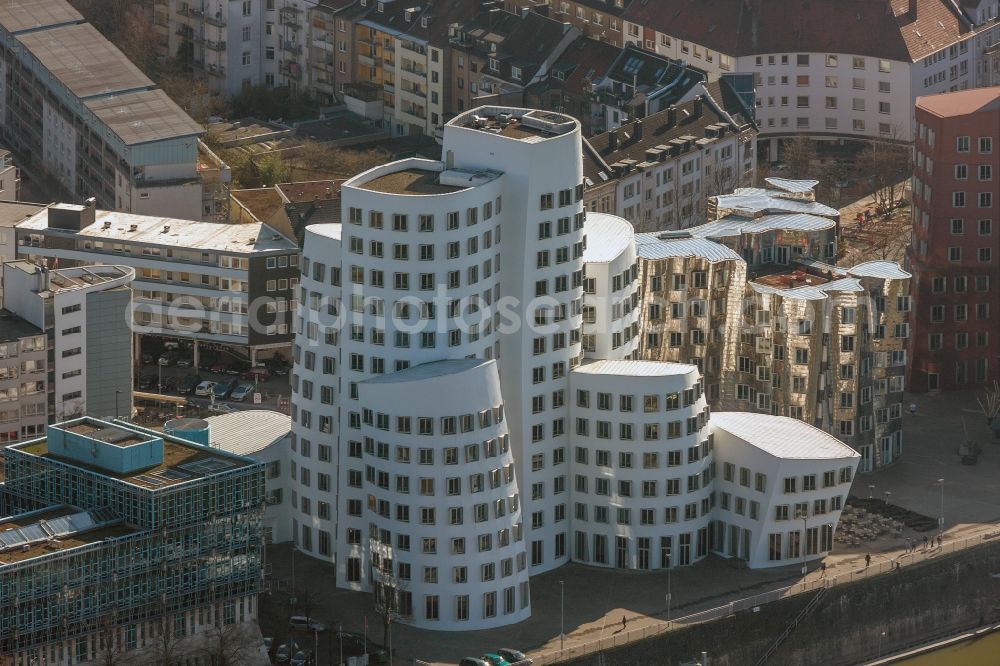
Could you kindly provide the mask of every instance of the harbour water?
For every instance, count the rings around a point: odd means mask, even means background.
[[[984,636],[941,648],[928,653],[897,662],[901,666],[996,666],[1000,661],[1000,632],[994,632]]]

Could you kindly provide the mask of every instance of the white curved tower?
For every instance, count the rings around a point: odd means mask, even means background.
[[[517,622],[530,616],[530,602],[518,487],[496,362],[477,359],[434,361],[359,383],[359,398],[375,419],[363,423],[360,434],[365,446],[364,479],[359,468],[348,482],[367,491],[362,518],[368,530],[358,536],[371,555],[370,565],[377,602],[386,594],[397,594],[390,605],[417,627],[444,630],[473,630]],[[362,563],[359,552],[348,554],[348,579]]]
[[[588,212],[585,225],[587,241],[584,257],[585,268],[583,312],[583,349],[587,359],[620,359],[635,358],[639,347],[640,293],[637,257],[634,229],[624,218],[602,213]]]
[[[712,494],[713,447],[708,425],[708,410],[696,366],[650,361],[608,360],[588,364],[573,372],[574,453],[572,467],[574,490],[574,560],[600,566],[643,569],[662,568],[692,563],[708,554],[713,505]]]
[[[544,502],[528,501],[525,511],[528,555],[532,574],[543,572],[568,561],[568,479],[569,433],[568,392],[570,371],[581,362],[584,232],[583,181],[580,124],[570,116],[553,112],[501,107],[482,107],[457,116],[444,127],[444,162],[456,168],[489,168],[503,171],[503,207],[504,231],[501,255],[504,277],[500,285],[499,364],[502,388],[507,402],[512,444],[526,496],[546,498]]]

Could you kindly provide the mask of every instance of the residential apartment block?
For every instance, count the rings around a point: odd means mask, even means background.
[[[136,270],[118,265],[96,265],[73,268],[48,269],[26,261],[16,261],[3,264],[4,301],[8,310],[44,332],[50,354],[47,383],[48,414],[59,421],[82,415],[128,417],[132,414],[132,285]]]
[[[153,213],[189,219],[202,219],[202,185],[198,170],[198,143],[204,129],[184,113],[176,104],[64,0],[14,0],[0,5],[0,130],[6,144],[24,161],[23,167],[47,171],[77,202],[93,196],[102,207],[137,213]]]
[[[48,340],[44,331],[7,310],[0,310],[0,447],[44,434],[46,425],[49,421],[48,372]]]
[[[585,211],[580,123],[565,114],[499,106],[472,109],[445,124],[443,161],[407,159],[374,168],[343,183],[341,224],[312,224],[305,231],[294,368],[289,482],[292,534],[299,551],[335,563],[337,586],[371,592],[378,607],[421,628],[455,631],[508,625],[530,617],[530,577],[574,560],[598,566],[644,570],[686,565],[715,552],[763,568],[820,556],[831,548],[833,533],[860,456],[851,447],[799,420],[768,414],[711,414],[700,369],[690,364],[638,359],[643,321],[643,268],[633,227],[620,217]]]
[[[1000,204],[996,181],[1000,168],[1000,88],[994,87],[918,98],[916,108],[915,160],[912,205],[913,237],[907,252],[907,265],[914,275],[914,297],[916,306],[911,314],[912,323],[910,385],[914,391],[934,391],[956,389],[997,380],[1000,348],[994,316],[1000,312],[998,298],[1000,279],[1000,254],[997,209]]]
[[[231,224],[193,221],[96,210],[91,205],[77,206],[56,203],[17,225],[19,256],[42,265],[76,266],[97,263],[112,263],[132,267],[135,271],[133,311],[137,350],[141,334],[192,340],[196,365],[200,345],[222,346],[253,362],[278,350],[286,350],[292,339],[291,318],[297,293],[299,250],[297,244],[263,223]]]
[[[629,220],[639,231],[680,229],[704,223],[707,213],[706,203],[709,197],[754,184],[756,175],[756,128],[753,121],[753,107],[744,105],[725,78],[707,85],[697,84],[691,88],[684,101],[632,122],[624,127],[584,139],[585,205],[589,211],[610,212]]]
[[[643,283],[642,304],[644,311],[640,356],[644,358],[696,364],[704,373],[706,391],[711,408],[779,414],[806,421],[836,436],[861,454],[860,471],[871,471],[894,461],[902,452],[902,406],[909,329],[909,275],[893,262],[869,262],[845,270],[825,263],[836,256],[837,211],[814,201],[814,182],[768,179],[769,189],[743,189],[710,201],[720,219],[680,232],[640,234],[637,241]]]
[[[999,41],[996,3],[991,1],[952,3],[945,0],[893,0],[888,3],[826,1],[810,5],[808,13],[789,3],[744,3],[733,0],[726,6],[692,4],[667,13],[654,3],[630,2],[624,14],[625,39],[715,73],[732,72],[755,73],[762,140],[804,134],[818,138],[839,136],[865,138],[881,137],[909,141],[913,138],[912,104],[918,96],[984,85],[977,70],[984,48]],[[775,155],[776,143],[771,142],[768,154]]]
[[[255,666],[269,663],[258,647],[257,596],[261,586],[261,516],[264,497],[264,464],[120,421],[80,418],[51,425],[45,437],[7,447],[4,457],[5,481],[0,502],[0,613],[0,651],[14,663],[70,664],[119,662],[152,663],[162,660],[164,652],[185,663],[209,663],[218,652]]]

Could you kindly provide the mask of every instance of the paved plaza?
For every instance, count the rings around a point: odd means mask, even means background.
[[[748,572],[729,560],[712,556],[695,565],[666,572],[639,573],[570,565],[531,579],[533,613],[531,620],[504,629],[455,633],[422,631],[403,624],[393,624],[392,641],[397,664],[409,664],[412,658],[443,664],[455,664],[462,656],[474,656],[499,647],[515,647],[535,654],[559,650],[562,617],[567,648],[621,633],[623,615],[629,631],[665,622],[668,584],[672,595],[671,618],[725,605],[731,601],[802,582],[798,566]],[[905,538],[922,541],[923,534],[909,532],[848,548],[838,543],[826,561],[828,577],[888,571],[898,561],[903,565],[948,551],[964,537],[983,529],[982,523],[1000,522],[1000,445],[991,444],[992,435],[976,402],[976,391],[935,396],[913,396],[906,399],[903,458],[893,466],[875,474],[856,476],[853,495],[884,497],[889,490],[889,501],[934,518],[940,513],[940,478],[945,478],[945,548],[905,555]],[[336,628],[342,625],[345,632],[364,632],[366,617],[370,639],[383,644],[383,629],[369,595],[334,588],[332,567],[299,554],[295,556],[296,589],[307,590],[312,615],[334,628],[331,636],[320,637],[320,663],[325,665],[330,650],[337,650]],[[287,544],[268,548],[273,592],[261,600],[261,623],[264,636],[287,634],[288,596],[285,591],[291,584],[291,547]],[[982,445],[977,465],[962,465],[957,446],[968,438]],[[813,582],[823,575],[814,564],[806,578]],[[865,572],[864,555],[872,554],[872,570]],[[917,415],[908,414],[910,402],[917,404]]]

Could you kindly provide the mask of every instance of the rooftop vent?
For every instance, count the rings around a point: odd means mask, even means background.
[[[163,233],[168,233],[170,230],[170,225],[164,225],[162,232]]]
[[[128,229],[130,232],[134,232],[138,230],[138,225],[136,224],[130,224]]]

